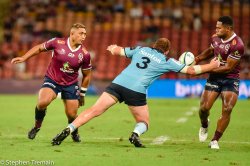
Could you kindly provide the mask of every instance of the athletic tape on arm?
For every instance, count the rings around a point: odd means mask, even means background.
[[[120,56],[125,56],[125,53],[124,48],[120,47]]]
[[[193,67],[196,74],[201,74],[202,72],[201,66],[200,65],[197,65],[193,66]]]

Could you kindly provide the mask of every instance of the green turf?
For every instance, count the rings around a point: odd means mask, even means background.
[[[97,165],[104,166],[109,166],[126,165],[130,166],[149,165],[161,166],[184,165],[190,166],[197,165],[215,165],[219,166],[230,165],[250,165],[249,157],[250,155],[250,120],[249,100],[239,100],[233,112],[230,125],[220,141],[220,150],[212,150],[207,147],[208,141],[204,143],[199,143],[198,138],[199,120],[197,111],[199,103],[198,99],[173,100],[171,99],[150,99],[148,102],[150,109],[150,118],[151,122],[149,131],[141,137],[143,142],[148,147],[144,149],[136,149],[128,142],[128,138],[135,124],[133,119],[125,104],[118,104],[102,115],[80,128],[80,133],[83,139],[83,143],[73,143],[71,138],[67,138],[60,146],[51,146],[50,142],[52,138],[66,126],[66,117],[64,113],[62,102],[58,99],[50,105],[42,128],[35,140],[31,140],[27,139],[27,131],[33,126],[34,113],[34,109],[37,97],[33,95],[0,95],[0,161],[10,165],[9,161],[15,162],[29,162],[31,166],[32,161],[38,161],[52,163],[61,166],[75,166],[79,165],[93,166]],[[221,111],[221,101],[218,100],[211,111],[210,121],[209,140],[212,136]],[[155,145],[151,143],[158,136],[164,136],[169,139],[162,144]],[[96,97],[86,97],[86,108],[95,102]],[[187,121],[182,123],[176,123],[183,118],[187,118]],[[83,111],[82,107],[79,111]]]

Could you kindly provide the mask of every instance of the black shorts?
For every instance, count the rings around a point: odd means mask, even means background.
[[[218,78],[214,79],[213,77],[213,79],[209,78],[207,81],[206,85],[205,86],[205,90],[212,91],[214,91],[220,93],[224,91],[230,91],[235,92],[238,96],[239,92],[239,81],[240,83],[239,79],[225,78]]]
[[[116,97],[120,103],[124,101],[125,103],[126,104],[130,106],[143,106],[147,104],[146,99],[146,94],[140,93],[129,89],[124,87],[117,84],[112,83],[106,88],[105,92],[106,92]]]
[[[80,94],[79,87],[77,82],[71,85],[65,86],[60,85],[58,84],[50,78],[49,77],[45,77],[44,80],[44,84],[43,82],[42,88],[46,87],[52,89],[56,94],[57,95],[60,91],[61,93],[61,98],[64,99],[70,99],[72,100],[77,99],[77,101],[80,97]]]

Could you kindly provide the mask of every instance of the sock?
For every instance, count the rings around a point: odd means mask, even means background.
[[[140,123],[137,123],[135,127],[133,132],[137,134],[139,135],[137,136],[139,136],[145,132],[147,131],[147,124],[143,122],[138,122]]]
[[[77,130],[77,129],[72,123],[70,124],[66,127],[70,129],[70,133],[75,132],[73,131]]]
[[[223,134],[223,133],[220,132],[216,130],[213,138],[212,141],[216,140],[219,141],[219,140]]]
[[[202,122],[202,126],[203,128],[207,128],[208,126],[208,120],[207,119],[203,121]]]
[[[35,128],[40,128],[42,124],[44,118],[46,114],[46,109],[42,110],[39,110],[36,106],[35,111]]]
[[[73,118],[68,118],[68,124],[72,123],[76,118],[77,117]]]

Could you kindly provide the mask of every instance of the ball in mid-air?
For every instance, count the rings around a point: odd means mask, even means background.
[[[179,61],[183,64],[185,64],[189,66],[193,64],[195,60],[194,54],[190,52],[184,52],[184,54],[183,52],[179,58]]]

